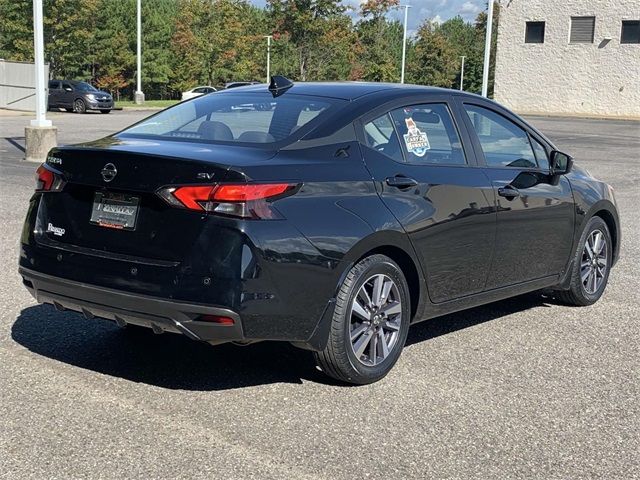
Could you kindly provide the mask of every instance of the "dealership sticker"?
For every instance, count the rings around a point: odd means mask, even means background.
[[[413,119],[410,117],[405,119],[406,125],[408,130],[407,134],[404,134],[403,136],[407,150],[417,156],[423,157],[430,148],[430,144],[426,132],[419,130]]]

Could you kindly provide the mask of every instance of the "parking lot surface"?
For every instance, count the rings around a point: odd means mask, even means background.
[[[18,242],[28,200],[32,192],[34,164],[21,162],[24,128],[30,117],[0,117],[0,327],[0,478],[318,478],[341,479],[368,478],[572,478],[640,479],[640,179],[640,123],[633,122],[533,117],[528,119],[587,170],[614,186],[622,219],[622,254],[603,299],[591,308],[570,308],[550,302],[539,295],[528,295],[413,325],[403,356],[387,378],[375,385],[348,387],[333,384],[314,368],[310,354],[284,344],[264,343],[246,347],[200,345],[181,336],[128,333],[107,321],[91,320],[36,304],[22,286],[17,270]],[[53,114],[60,144],[100,138],[142,118],[150,112],[121,112],[104,115]]]

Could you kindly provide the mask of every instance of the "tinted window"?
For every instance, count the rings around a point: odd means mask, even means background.
[[[479,140],[488,166],[496,166],[530,168],[538,167],[527,133],[513,122],[491,110],[474,105],[465,105],[465,109],[472,123]]]
[[[546,150],[543,145],[536,140],[531,136],[531,143],[533,147],[536,159],[539,166],[543,169],[549,169],[549,163],[548,156]]]
[[[571,17],[570,43],[593,43],[594,39],[595,23],[595,17]]]
[[[447,105],[442,103],[409,106],[395,110],[391,114],[408,162],[413,163],[436,164],[465,164],[465,159],[459,138]]]
[[[76,89],[80,91],[97,91],[97,89],[88,83],[84,82],[80,82],[76,84]]]
[[[291,95],[284,95],[273,99],[271,94],[251,93],[201,96],[191,101],[179,104],[148,118],[124,131],[123,135],[140,135],[179,140],[184,139],[203,141],[267,144],[285,140],[300,127],[315,120],[346,101],[342,100]]]
[[[388,113],[366,124],[364,127],[366,142],[368,146],[378,151],[399,162],[404,162],[402,150],[395,129]]]
[[[63,82],[62,85],[63,88],[66,89],[68,88],[73,89],[73,86],[68,82]]]
[[[59,81],[49,81],[49,89],[59,89],[60,87],[61,82]]]
[[[526,22],[525,43],[544,43],[545,22],[541,21],[534,22]]]
[[[204,93],[205,89],[203,88],[196,88],[191,91],[194,93]]]
[[[640,43],[640,20],[633,21],[622,21],[621,39],[619,43],[630,44],[636,44]]]

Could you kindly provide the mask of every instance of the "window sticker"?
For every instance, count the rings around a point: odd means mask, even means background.
[[[419,157],[423,157],[431,147],[426,133],[418,129],[417,125],[411,117],[405,118],[405,120],[408,132],[403,135],[404,141],[408,152],[413,154]]]

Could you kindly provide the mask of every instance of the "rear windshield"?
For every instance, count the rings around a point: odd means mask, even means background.
[[[284,141],[304,125],[319,121],[321,117],[343,104],[344,100],[291,95],[283,95],[274,99],[270,93],[248,93],[214,93],[184,102],[151,117],[121,132],[122,136],[140,136],[166,139],[224,143],[270,144]]]

